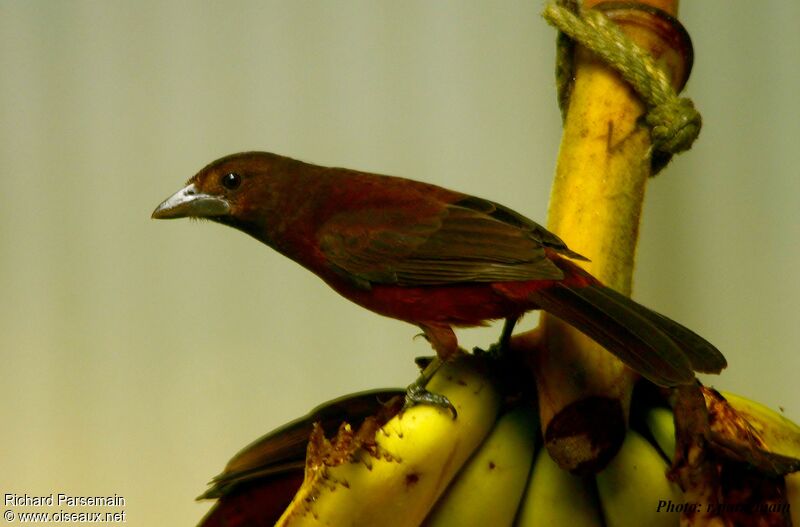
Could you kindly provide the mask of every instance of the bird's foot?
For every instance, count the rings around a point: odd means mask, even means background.
[[[412,407],[419,404],[424,404],[431,405],[445,409],[451,412],[453,419],[457,419],[457,411],[448,398],[443,395],[431,392],[426,389],[415,382],[409,385],[406,391],[404,409]]]
[[[496,360],[502,358],[506,354],[507,348],[503,346],[502,342],[497,342],[492,344],[486,349],[478,347],[474,347],[472,351],[476,356],[480,356],[485,357],[491,360]]]
[[[457,419],[457,412],[454,406],[448,398],[443,395],[431,392],[425,388],[428,382],[442,364],[440,360],[435,356],[432,361],[425,357],[421,357],[416,359],[417,365],[425,364],[423,372],[406,390],[404,409],[412,407],[419,404],[425,404],[434,406],[445,409],[451,412],[453,419]],[[433,361],[439,361],[438,364],[430,368],[426,367]]]
[[[473,348],[473,353],[477,355],[486,357],[490,359],[498,360],[508,356],[510,349],[510,341],[513,330],[519,317],[513,317],[506,320],[503,327],[501,335],[498,341],[485,350],[478,347]]]

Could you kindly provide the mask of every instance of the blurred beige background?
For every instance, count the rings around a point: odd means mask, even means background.
[[[312,275],[240,233],[208,223],[150,221],[150,211],[208,161],[235,150],[266,149],[310,161],[417,178],[491,198],[543,221],[561,128],[553,91],[554,32],[539,17],[541,2],[237,1],[0,1],[0,293],[0,401],[0,492],[125,495],[128,525],[194,525],[209,505],[192,502],[235,451],[261,434],[335,395],[372,387],[405,385],[416,375],[411,358],[429,351],[412,326],[379,317],[343,301]],[[798,343],[800,339],[800,176],[800,71],[798,67],[800,4],[793,1],[737,2],[703,0],[683,3],[681,17],[695,41],[697,63],[688,90],[703,113],[705,125],[698,144],[649,185],[634,296],[704,334],[726,353],[731,367],[711,384],[754,397],[800,420]],[[488,344],[496,330],[460,332],[465,345]]]

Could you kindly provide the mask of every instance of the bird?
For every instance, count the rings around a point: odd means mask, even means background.
[[[504,336],[509,337],[517,320],[527,312],[540,308],[582,331],[631,368],[657,385],[671,387],[695,382],[695,372],[718,373],[728,364],[720,351],[697,333],[607,287],[578,264],[588,259],[570,249],[562,239],[521,214],[496,202],[415,180],[343,168],[319,166],[272,153],[255,151],[231,154],[208,164],[154,210],[152,219],[199,218],[230,226],[251,236],[314,273],[340,295],[373,312],[418,326],[442,362],[454,356],[460,350],[454,328],[479,326],[505,319]]]

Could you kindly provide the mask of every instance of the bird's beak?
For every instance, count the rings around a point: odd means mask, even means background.
[[[154,211],[151,217],[155,219],[169,219],[189,217],[209,217],[227,215],[230,211],[230,205],[228,201],[220,197],[207,194],[199,193],[195,185],[191,183],[174,194],[161,203]]]

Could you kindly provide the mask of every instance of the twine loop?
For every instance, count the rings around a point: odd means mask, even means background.
[[[612,21],[598,9],[581,9],[575,0],[557,0],[548,4],[542,14],[546,21],[560,31],[558,42],[557,77],[561,110],[565,114],[572,81],[572,62],[574,43],[578,43],[591,51],[619,72],[623,79],[630,84],[647,106],[647,112],[642,121],[650,128],[653,147],[653,175],[665,166],[673,155],[690,149],[700,132],[702,120],[691,99],[678,96],[665,72],[656,64],[652,57],[635,43]]]

